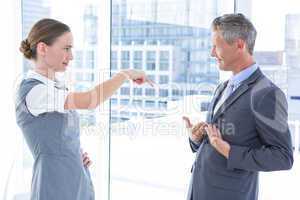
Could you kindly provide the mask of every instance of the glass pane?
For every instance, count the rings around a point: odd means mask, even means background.
[[[111,200],[129,199],[133,200],[148,199],[165,199],[180,200],[185,199],[190,175],[190,169],[193,162],[193,155],[190,151],[184,126],[181,117],[183,115],[188,115],[192,118],[203,118],[210,98],[216,86],[219,82],[219,73],[215,61],[210,56],[211,41],[210,30],[210,24],[216,16],[225,12],[233,12],[233,1],[185,0],[112,0],[112,36],[111,49],[130,52],[133,57],[126,60],[130,68],[143,69],[156,84],[153,89],[148,85],[137,86],[130,82],[125,86],[132,88],[129,105],[120,108],[117,104],[111,106],[111,115],[114,120],[111,125],[112,129],[111,150]],[[113,98],[124,99],[124,96],[116,96]],[[119,62],[124,62],[124,55]]]
[[[134,60],[138,60],[141,61],[142,59],[143,52],[141,51],[135,51],[134,54]]]

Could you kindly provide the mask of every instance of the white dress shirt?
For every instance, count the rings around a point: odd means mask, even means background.
[[[35,79],[40,81],[44,84],[39,84],[33,87],[28,93],[26,97],[26,104],[29,111],[32,115],[37,116],[43,113],[56,111],[59,112],[64,113],[66,112],[64,108],[65,101],[68,93],[68,90],[65,88],[63,83],[56,80],[54,81],[32,70],[31,70],[26,74],[26,79]]]

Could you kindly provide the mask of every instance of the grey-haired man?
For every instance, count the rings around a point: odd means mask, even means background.
[[[187,126],[191,128],[190,144],[193,152],[197,152],[192,171],[192,177],[187,200],[258,200],[258,171],[265,171],[286,170],[291,168],[293,163],[293,156],[290,133],[287,122],[287,102],[283,92],[267,78],[263,74],[254,60],[253,53],[256,35],[256,31],[252,23],[242,14],[228,14],[215,18],[212,24],[212,46],[211,55],[216,58],[220,70],[232,71],[232,78],[218,86],[213,97],[207,117],[206,122],[201,122],[193,126],[186,117]]]

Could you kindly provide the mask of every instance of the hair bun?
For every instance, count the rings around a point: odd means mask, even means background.
[[[32,51],[30,47],[30,44],[27,39],[26,39],[22,41],[21,44],[21,45],[19,49],[24,55],[27,59],[31,59],[32,57]]]

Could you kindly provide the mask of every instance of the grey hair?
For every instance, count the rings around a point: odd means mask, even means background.
[[[213,30],[217,31],[221,31],[221,33],[224,39],[227,43],[232,44],[235,40],[240,39],[244,40],[246,42],[248,51],[251,55],[253,55],[254,47],[257,33],[255,28],[253,24],[242,14],[238,13],[239,14],[226,14],[222,16],[218,17],[213,20],[212,25]]]

